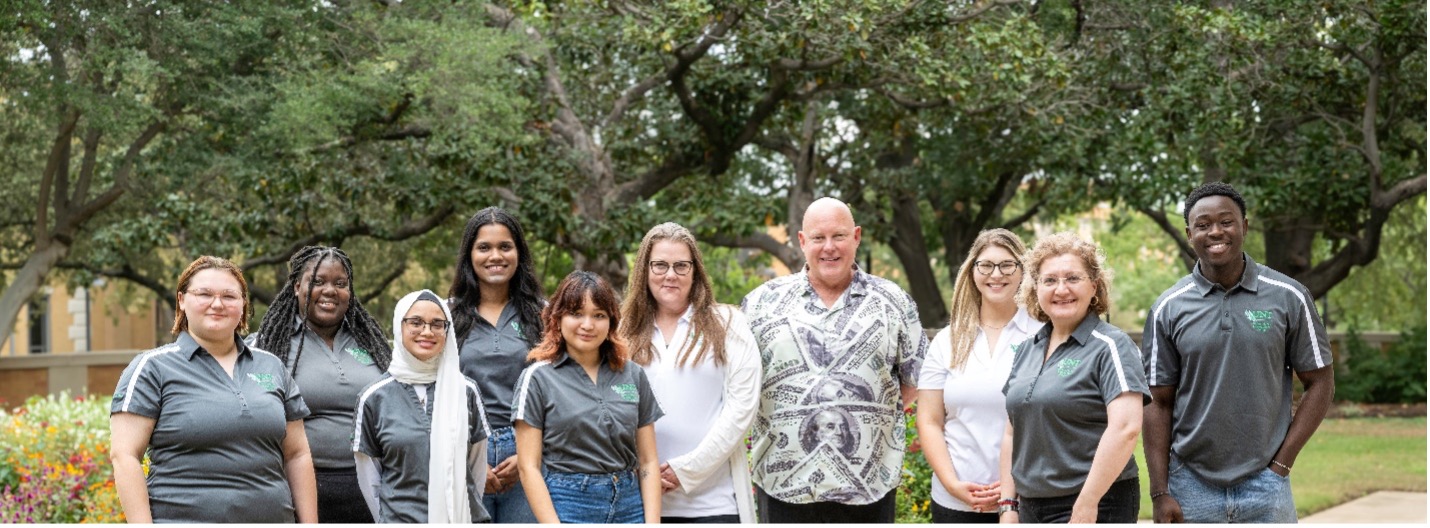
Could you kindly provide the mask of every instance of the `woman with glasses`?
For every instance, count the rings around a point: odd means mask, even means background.
[[[175,342],[136,356],[121,376],[111,406],[111,455],[117,492],[126,518],[133,523],[316,523],[317,503],[312,463],[303,421],[309,414],[297,386],[280,359],[256,347],[247,346],[238,338],[251,317],[247,284],[238,266],[224,259],[204,255],[190,264],[180,276],[176,290]],[[147,477],[142,463],[147,450],[150,460]]]
[[[481,504],[486,468],[486,442],[489,432],[481,399],[474,382],[462,375],[449,315],[444,301],[427,289],[405,295],[396,306],[393,319],[394,351],[386,376],[364,389],[359,397],[352,438],[359,480],[372,517],[381,523],[442,523],[462,524],[490,520]]]
[[[1140,498],[1137,467],[1131,455],[1141,430],[1142,408],[1150,399],[1138,348],[1124,332],[1097,317],[1109,311],[1111,277],[1099,247],[1068,232],[1039,239],[1026,260],[1029,277],[1020,293],[1033,318],[1049,323],[1016,348],[1011,374],[1003,390],[1009,419],[1002,448],[1000,519],[1028,523],[1136,523]]]
[[[541,309],[544,301],[521,225],[510,213],[498,207],[489,207],[479,211],[468,220],[459,249],[455,276],[448,293],[463,373],[475,381],[482,395],[493,431],[488,452],[489,469],[483,503],[495,523],[536,523],[518,477],[514,434],[511,417],[515,404],[514,384],[527,362],[527,353],[540,342],[542,333]]]
[[[542,523],[595,523],[610,524],[659,523],[661,512],[661,484],[653,423],[663,415],[642,367],[630,361],[624,341],[619,338],[620,318],[615,293],[604,279],[590,272],[574,271],[562,281],[543,312],[546,330],[544,340],[529,356],[534,363],[524,370],[517,386],[518,405],[513,414],[516,430],[519,473],[534,515]]]
[[[358,484],[350,440],[358,392],[381,377],[390,363],[391,351],[383,330],[358,300],[353,281],[352,263],[346,253],[336,247],[308,246],[294,254],[289,261],[290,274],[275,296],[256,333],[250,336],[246,343],[271,352],[284,362],[301,389],[311,413],[303,422],[312,454],[318,493],[318,518],[321,523],[373,523]]]
[[[663,492],[661,512],[663,523],[754,523],[754,503],[744,447],[745,433],[752,424],[759,399],[761,365],[754,337],[743,314],[732,306],[717,304],[696,240],[688,230],[673,222],[654,226],[644,237],[631,270],[622,310],[621,336],[630,347],[632,360],[644,367],[656,396],[666,414],[655,426]]]
[[[1014,347],[1043,326],[1017,303],[1017,291],[1024,277],[1022,259],[1026,249],[1019,237],[1006,229],[983,230],[972,244],[954,287],[950,325],[934,337],[920,374],[916,421],[923,452],[935,476],[932,483],[932,514],[934,523],[998,523],[997,506],[1001,491],[998,460],[1007,416],[1001,391],[1013,365]]]

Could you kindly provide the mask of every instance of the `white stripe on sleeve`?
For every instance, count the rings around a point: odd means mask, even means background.
[[[1114,340],[1108,336],[1094,330],[1092,336],[1105,342],[1108,346],[1112,356],[1113,362],[1120,384],[1121,392],[1129,392],[1130,390],[1121,361],[1120,355]]]
[[[1314,321],[1309,306],[1301,292],[1291,285],[1283,282],[1268,278],[1263,275],[1258,276],[1259,280],[1275,286],[1283,288],[1291,292],[1302,305],[1305,322],[1305,326],[1318,369],[1325,366],[1326,362],[1322,355],[1318,340],[1316,338]]]

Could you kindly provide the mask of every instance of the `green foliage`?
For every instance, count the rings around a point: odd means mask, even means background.
[[[904,409],[906,449],[903,460],[902,476],[896,497],[896,523],[931,523],[931,487],[934,477],[933,472],[923,455],[915,421],[915,404]]]
[[[0,523],[34,523],[123,522],[124,518],[115,492],[111,465],[108,460],[109,438],[109,397],[75,397],[62,394],[57,396],[31,397],[24,406],[11,410],[0,410]]]
[[[1419,325],[1401,332],[1400,339],[1384,351],[1368,345],[1359,338],[1359,332],[1353,329],[1347,333],[1346,374],[1336,376],[1336,396],[1339,400],[1363,403],[1422,403],[1426,401],[1427,357],[1426,353],[1427,329],[1423,322]]]
[[[1378,258],[1366,266],[1353,268],[1347,278],[1327,295],[1331,306],[1325,316],[1329,324],[1337,328],[1396,331],[1421,325],[1426,321],[1427,263],[1426,201],[1424,195],[1393,210],[1385,229]],[[1331,245],[1324,242],[1317,247],[1317,255],[1329,257]]]

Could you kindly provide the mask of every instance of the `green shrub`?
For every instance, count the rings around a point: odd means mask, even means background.
[[[901,482],[896,494],[896,523],[931,523],[931,483],[933,479],[933,473],[922,452],[915,421],[915,404],[904,409],[905,417],[906,451],[904,456]]]
[[[1413,403],[1426,401],[1426,349],[1427,328],[1423,325],[1402,332],[1399,340],[1384,352],[1362,341],[1356,329],[1350,329],[1347,341],[1347,373],[1336,380],[1336,395],[1338,400],[1365,403]]]

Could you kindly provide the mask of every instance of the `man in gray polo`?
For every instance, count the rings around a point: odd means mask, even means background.
[[[759,413],[753,427],[753,479],[757,489],[761,522],[788,523],[827,522],[893,523],[895,516],[895,489],[900,482],[905,435],[901,401],[911,398],[928,344],[910,295],[890,281],[864,273],[854,263],[862,232],[845,203],[824,197],[809,206],[798,238],[807,263],[801,272],[771,280],[748,294],[742,303],[762,357],[764,372]]]
[[[1143,355],[1154,402],[1144,408],[1144,444],[1155,522],[1240,523],[1295,523],[1297,519],[1288,478],[1300,451],[1317,429],[1332,401],[1334,386],[1332,360],[1326,333],[1307,288],[1294,280],[1254,261],[1241,250],[1247,228],[1244,200],[1231,185],[1212,181],[1190,192],[1183,209],[1187,237],[1198,259],[1193,271],[1160,296],[1150,309],[1144,333]],[[1292,371],[1305,385],[1304,397],[1293,418],[1291,411]]]

